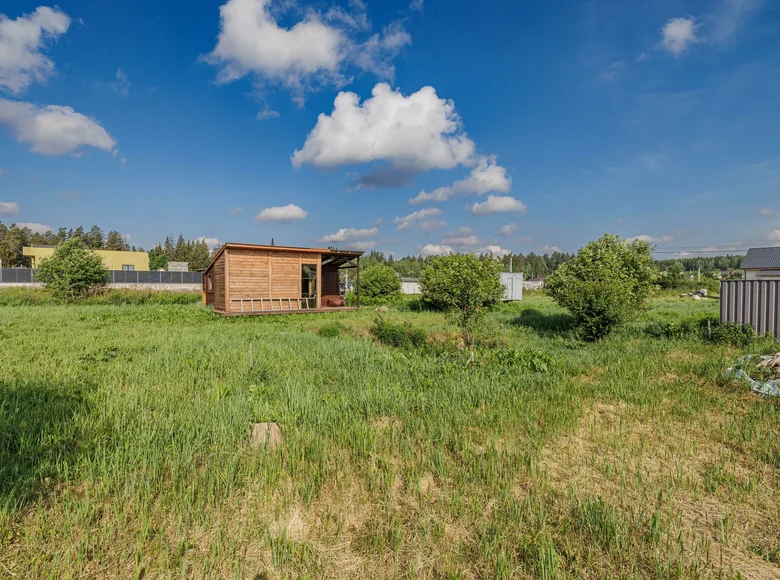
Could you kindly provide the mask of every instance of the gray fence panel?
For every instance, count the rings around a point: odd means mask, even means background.
[[[202,272],[163,272],[110,270],[110,283],[122,284],[202,284]],[[0,268],[0,284],[23,283],[34,283],[34,270],[27,268]]]
[[[0,271],[0,283],[33,283],[33,270],[28,268],[2,268]]]
[[[760,335],[771,334],[780,339],[780,280],[752,280],[748,281],[721,281],[720,306],[720,322],[732,322],[752,325]]]

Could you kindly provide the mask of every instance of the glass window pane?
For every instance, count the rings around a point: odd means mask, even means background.
[[[317,283],[317,266],[314,264],[302,264],[301,275],[301,298],[312,298],[316,297]]]

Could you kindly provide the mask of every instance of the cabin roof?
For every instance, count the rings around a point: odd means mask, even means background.
[[[331,258],[330,262],[334,264],[338,263],[342,264],[356,258],[362,256],[364,252],[352,250],[334,250],[322,248],[312,248],[288,246],[277,246],[237,243],[225,243],[218,251],[204,270],[204,272],[208,271],[217,259],[228,248],[238,249],[264,251],[268,251],[285,252],[289,251],[301,253],[306,253],[319,254],[325,257]]]
[[[776,269],[780,268],[780,247],[765,247],[763,248],[750,248],[741,265],[741,269]]]

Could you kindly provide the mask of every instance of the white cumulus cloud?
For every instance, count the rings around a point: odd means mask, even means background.
[[[690,44],[699,42],[696,32],[697,25],[694,19],[690,17],[684,18],[674,18],[668,21],[664,26],[662,30],[662,45],[673,54],[679,55],[687,49]]]
[[[476,203],[471,206],[466,207],[475,215],[485,215],[502,212],[525,213],[527,209],[526,205],[522,202],[510,196],[503,196],[489,195],[486,201]]]
[[[323,236],[320,241],[324,243],[343,242],[350,240],[355,240],[370,237],[375,237],[379,235],[379,230],[375,227],[368,229],[344,228],[339,229],[336,233]]]
[[[232,215],[237,215],[243,212],[244,210],[244,208],[240,206],[234,208],[231,208],[228,212]]]
[[[208,247],[213,249],[214,248],[222,246],[222,242],[218,238],[214,237],[200,237],[196,240],[200,242],[205,242]]]
[[[259,222],[291,222],[297,220],[304,220],[309,213],[293,203],[288,205],[279,207],[270,207],[264,209],[256,215],[255,220]]]
[[[441,187],[429,192],[422,191],[414,198],[409,201],[410,205],[414,205],[429,202],[445,201],[455,196],[474,194],[481,195],[492,192],[505,193],[510,192],[512,181],[507,175],[507,170],[496,163],[496,158],[492,156],[478,159],[476,165],[467,178],[456,182],[450,186]]]
[[[33,152],[48,155],[60,155],[72,153],[81,146],[89,146],[114,153],[117,143],[97,121],[74,111],[71,107],[50,105],[41,107],[28,103],[0,99],[0,122],[9,126],[19,142],[30,144]]]
[[[780,229],[776,229],[778,230],[774,230],[768,234],[768,240],[776,242],[780,241]]]
[[[21,16],[14,20],[0,14],[0,87],[15,94],[22,94],[34,81],[43,81],[55,71],[54,63],[42,53],[49,43],[69,30],[70,19],[64,12],[41,5],[33,13]]]
[[[427,244],[421,248],[420,253],[423,256],[434,256],[445,255],[453,253],[453,248],[446,245],[436,244]]]
[[[550,253],[563,252],[558,246],[554,245],[544,245],[537,248],[536,247],[535,252],[541,254]]]
[[[474,154],[475,145],[463,130],[453,102],[439,98],[434,88],[429,86],[407,96],[383,83],[378,83],[372,91],[372,96],[361,104],[358,94],[350,92],[340,92],[335,99],[331,115],[320,114],[316,125],[307,137],[302,149],[294,151],[292,162],[295,168],[307,163],[322,168],[382,161],[390,162],[398,167],[411,168],[421,171],[434,168],[447,169],[469,163]]]
[[[54,231],[52,227],[43,224],[32,222],[16,222],[15,224],[18,228],[23,229],[27,228],[33,232],[33,233],[44,234],[50,231]]]
[[[460,248],[464,248],[479,245],[479,240],[470,227],[466,226],[453,231],[443,234],[441,242],[444,245]]]
[[[358,241],[354,242],[350,242],[347,247],[351,250],[362,251],[367,251],[375,249],[379,245],[379,241]]]
[[[397,224],[397,230],[407,230],[417,223],[423,223],[431,221],[431,218],[434,218],[442,214],[442,210],[438,208],[426,208],[401,217],[396,217],[393,222]]]
[[[363,2],[352,2],[353,12],[333,7],[323,17],[311,9],[306,11],[302,18],[288,27],[279,24],[280,10],[294,6],[294,2],[274,4],[271,0],[228,0],[220,9],[220,30],[215,48],[202,59],[218,68],[218,83],[228,83],[248,75],[258,82],[268,81],[281,84],[291,91],[296,101],[302,105],[305,92],[310,88],[327,83],[344,84],[347,80],[346,68],[351,65],[391,79],[394,72],[391,61],[411,40],[400,21],[393,22],[380,33],[372,35],[364,42],[359,42],[355,34],[370,28]]]
[[[16,215],[19,211],[19,206],[17,202],[6,202],[0,201],[0,215]]]
[[[642,241],[646,242],[650,244],[657,243],[664,243],[669,242],[674,240],[674,236],[664,235],[666,236],[654,237],[646,234],[642,234],[637,236],[631,237],[625,239],[626,243],[631,243],[635,241]]]
[[[487,246],[479,248],[472,253],[481,255],[486,254],[491,255],[495,257],[503,257],[511,254],[511,251],[504,248],[498,245],[487,245]]]
[[[517,225],[516,224],[512,222],[503,226],[502,227],[499,232],[500,235],[505,236],[509,236],[513,234],[516,230],[517,229]]]

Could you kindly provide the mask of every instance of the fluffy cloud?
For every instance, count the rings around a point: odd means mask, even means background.
[[[265,208],[255,216],[255,220],[259,222],[291,222],[295,220],[304,220],[309,213],[293,203],[285,206]]]
[[[516,230],[518,226],[514,223],[510,223],[503,226],[502,227],[499,232],[499,235],[505,236],[509,236],[513,234]]]
[[[15,134],[18,141],[24,143],[30,143],[32,151],[46,155],[61,155],[71,153],[81,146],[91,146],[106,151],[115,152],[116,143],[106,130],[96,121],[75,111],[69,107],[52,105],[41,107],[28,103],[0,99],[0,122],[8,125]]]
[[[369,229],[341,228],[336,233],[324,236],[319,240],[323,243],[342,242],[350,240],[355,240],[370,237],[375,237],[379,235],[378,229],[374,227]]]
[[[563,252],[558,246],[552,245],[543,245],[543,246],[536,248],[534,252],[541,254],[560,252]]]
[[[16,215],[19,211],[19,206],[17,202],[4,202],[0,201],[0,215]]]
[[[216,248],[222,246],[222,242],[218,238],[212,237],[200,237],[196,240],[200,242],[205,242],[209,248]]]
[[[699,42],[699,38],[696,35],[696,24],[693,18],[690,17],[686,18],[675,18],[668,21],[664,26],[662,30],[662,46],[674,54],[679,55],[685,51],[688,46],[693,43]]]
[[[511,251],[503,248],[497,245],[487,245],[487,246],[479,248],[472,253],[483,255],[481,254],[487,254],[491,255],[495,257],[503,257],[511,254]]]
[[[778,212],[777,211],[769,208],[761,208],[759,211],[760,215],[765,216],[770,216],[774,215]]]
[[[464,248],[479,245],[479,240],[477,236],[473,234],[472,229],[466,225],[454,231],[445,233],[442,237],[441,244],[448,246],[460,248]]]
[[[779,242],[780,240],[780,229],[776,230],[773,230],[773,231],[769,233],[768,238],[769,241]]]
[[[475,145],[463,130],[453,102],[439,98],[433,87],[425,87],[407,97],[384,83],[378,83],[372,91],[372,96],[361,104],[359,96],[351,92],[340,92],[334,102],[334,109],[330,115],[320,114],[316,126],[309,134],[302,149],[294,151],[292,162],[296,168],[306,163],[322,168],[386,161],[397,167],[410,168],[420,171],[436,168],[447,169],[469,163],[474,155]]]
[[[445,255],[453,253],[453,248],[446,245],[434,244],[427,244],[421,248],[420,253],[423,256],[432,256]]]
[[[244,210],[244,208],[240,206],[238,207],[236,207],[229,210],[229,213],[232,215],[237,215],[243,212]]]
[[[635,237],[626,238],[626,243],[631,243],[635,241],[642,241],[646,242],[650,244],[657,243],[664,243],[669,242],[674,240],[674,236],[667,236],[655,237],[645,234],[634,236]]]
[[[54,231],[52,227],[43,224],[32,222],[16,222],[15,224],[18,228],[22,229],[26,228],[30,230],[34,233],[44,234],[50,231]]]
[[[271,0],[228,0],[220,9],[220,30],[215,48],[202,59],[219,68],[218,81],[224,84],[251,74],[257,81],[268,81],[282,84],[292,91],[296,100],[302,105],[304,94],[308,88],[325,83],[343,84],[346,80],[343,68],[351,65],[391,78],[394,71],[390,61],[411,40],[400,22],[395,22],[363,43],[358,43],[353,34],[370,28],[363,2],[353,2],[354,14],[339,8],[333,8],[323,17],[309,9],[303,18],[288,28],[279,25],[276,12],[271,10]]]
[[[406,216],[394,218],[394,223],[398,224],[397,229],[400,230],[409,230],[413,225],[421,223],[430,222],[432,217],[434,218],[442,214],[442,210],[438,208],[426,208],[413,212]]]
[[[466,207],[475,215],[486,215],[494,213],[504,212],[525,213],[527,209],[526,205],[522,202],[510,196],[503,196],[489,195],[486,201],[476,203],[471,206]]]
[[[67,31],[71,20],[64,12],[41,5],[32,13],[13,20],[4,15],[0,15],[0,87],[15,94],[20,94],[35,81],[42,81],[54,72],[54,63],[42,53],[48,43]]]
[[[475,194],[480,195],[492,192],[507,193],[511,190],[511,178],[507,177],[505,168],[496,164],[496,157],[483,157],[478,160],[476,165],[467,178],[456,182],[452,185],[438,188],[429,193],[422,191],[414,198],[409,201],[410,205],[415,205],[431,201],[435,202],[447,200],[457,195],[464,195]]]

